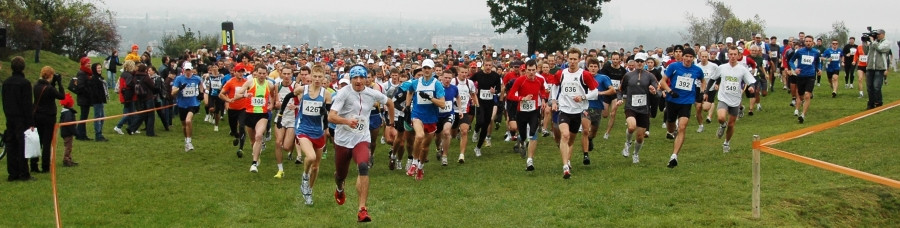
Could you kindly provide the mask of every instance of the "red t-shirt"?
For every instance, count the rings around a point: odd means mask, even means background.
[[[538,110],[542,104],[540,100],[549,98],[549,95],[544,87],[545,83],[544,79],[536,76],[535,75],[534,79],[530,79],[526,76],[521,76],[516,79],[509,92],[508,99],[512,101],[521,101],[522,98],[532,94],[532,100],[536,100],[536,106]],[[517,109],[521,110],[521,106],[518,106]]]
[[[247,81],[240,76],[234,76],[225,84],[220,92],[221,94],[225,94],[228,98],[234,98],[236,92],[236,88],[240,87]],[[249,105],[250,107],[249,99],[244,98],[240,98],[231,103],[227,103],[227,108],[231,110],[245,110]]]

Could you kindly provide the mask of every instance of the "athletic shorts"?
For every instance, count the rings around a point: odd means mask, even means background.
[[[768,87],[767,82],[765,78],[756,78],[756,83],[755,81],[752,85],[751,83],[748,88],[754,88],[754,89],[756,93],[755,93],[751,93],[749,89],[745,90],[744,92],[747,98],[753,98],[757,95],[755,94],[761,92],[762,87],[764,91],[764,89]]]
[[[695,94],[695,103],[700,103],[704,102],[703,95],[699,88],[697,88]]]
[[[505,109],[507,113],[508,120],[511,121],[515,121],[518,113],[518,102],[514,101],[510,101],[508,100],[504,103],[506,104],[506,108]]]
[[[252,128],[256,128],[255,127],[258,121],[265,119],[267,120],[268,118],[268,114],[266,113],[246,113],[245,124],[245,126]]]
[[[179,114],[180,119],[182,122],[186,121],[187,115],[189,112],[195,114],[199,112],[199,106],[194,106],[192,107],[185,108],[179,107],[177,107]]]
[[[383,124],[383,120],[380,113],[375,113],[377,114],[371,114],[370,117],[370,121],[369,130],[375,130],[379,128]]]
[[[650,126],[650,118],[649,114],[643,114],[635,112],[634,111],[629,109],[625,109],[626,120],[629,117],[634,117],[636,122],[636,127],[641,128],[648,129]]]
[[[603,103],[607,104],[613,104],[613,102],[618,98],[615,96],[603,96]],[[607,105],[607,106],[608,107],[610,105]]]
[[[703,102],[713,103],[717,100],[716,99],[718,91],[714,91],[716,90],[712,91],[706,91],[707,99]]]
[[[675,122],[677,119],[682,117],[689,118],[692,110],[691,109],[692,104],[678,104],[670,102],[667,102],[666,107],[665,122],[670,123]]]
[[[423,123],[423,127],[424,133],[428,134],[432,134],[436,132],[437,128],[437,124],[435,123],[427,123],[429,124]]]
[[[789,76],[788,79],[789,84],[793,84],[796,85],[797,83],[797,78],[799,77],[795,76]]]
[[[296,117],[295,113],[291,112],[287,112],[289,113],[284,113],[281,117],[281,121],[276,123],[276,127],[280,128],[284,128],[286,125],[286,128],[293,128],[295,125]],[[281,125],[282,126],[277,126],[277,125]]]
[[[334,133],[335,129],[333,128],[329,128],[327,129],[329,134],[333,139],[335,132]]]
[[[815,81],[816,77],[798,77],[796,81],[798,94],[802,96],[806,92],[812,93],[815,86]]]
[[[831,80],[834,76],[839,74],[840,71],[839,70],[837,71],[826,71],[827,73],[828,79]]]
[[[738,116],[740,113],[740,108],[739,106],[735,107],[731,107],[729,106],[725,103],[721,101],[719,101],[717,108],[718,109],[725,109],[728,114],[732,116]]]
[[[317,138],[313,138],[305,134],[300,133],[302,134],[297,135],[296,138],[298,142],[302,139],[306,139],[310,141],[314,149],[320,149],[324,148],[326,143],[324,135],[321,137]]]
[[[590,108],[586,110],[586,114],[582,114],[582,118],[588,119],[591,123],[592,125],[599,126],[598,124],[600,121],[602,117],[602,109],[594,109]]]
[[[862,71],[865,72],[867,67],[868,66],[857,66],[857,69]]]
[[[446,123],[450,123],[451,125],[451,130],[453,127],[456,114],[452,114],[446,117],[438,117],[438,121],[436,125],[436,131],[438,132],[442,132]]]
[[[575,134],[579,132],[579,129],[581,125],[582,114],[578,113],[579,114],[574,114],[562,113],[562,111],[559,115],[559,122],[560,124],[564,123],[568,123],[569,132]]]
[[[217,113],[221,115],[224,111],[225,107],[224,106],[224,101],[219,98],[218,96],[214,96],[210,95],[207,107],[207,109],[212,108],[216,109],[213,113]]]
[[[397,120],[399,121],[395,121],[393,126],[398,132],[399,133],[405,132],[406,130],[404,126],[404,124],[402,120]]]
[[[472,119],[472,115],[470,114],[463,114],[460,118],[457,114],[458,119],[457,119],[453,122],[453,126],[451,126],[455,129],[458,129],[462,123],[463,124],[471,125]]]
[[[560,112],[558,111],[551,111],[551,119],[553,123],[558,125],[559,121],[559,116]]]

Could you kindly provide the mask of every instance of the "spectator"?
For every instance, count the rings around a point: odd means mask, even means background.
[[[63,163],[65,167],[77,166],[79,163],[74,162],[71,156],[72,146],[73,140],[75,133],[75,126],[73,125],[60,126],[60,134],[64,141],[65,150]],[[74,102],[69,94],[65,94],[65,98],[61,101],[60,100],[60,105],[63,106],[63,110],[60,116],[60,124],[64,123],[71,122],[75,121],[75,116],[76,112],[73,108]]]
[[[12,75],[2,84],[2,96],[3,108],[6,119],[6,131],[3,139],[6,143],[6,149],[8,153],[7,164],[7,169],[9,174],[8,181],[17,181],[34,180],[29,172],[28,165],[24,156],[24,132],[28,129],[33,129],[35,125],[33,115],[27,111],[32,110],[32,88],[29,81],[24,77],[25,62],[24,58],[20,56],[16,56],[11,60]]]
[[[49,66],[45,66],[41,69],[40,78],[35,84],[33,88],[34,99],[34,121],[40,137],[40,144],[42,149],[41,158],[32,158],[30,162],[31,164],[31,172],[44,173],[48,172],[50,168],[51,142],[53,136],[53,129],[56,122],[56,116],[57,110],[55,100],[63,100],[65,92],[61,82],[61,76],[57,74],[53,68]],[[38,167],[38,161],[42,161],[40,169]],[[55,91],[54,85],[57,87]]]

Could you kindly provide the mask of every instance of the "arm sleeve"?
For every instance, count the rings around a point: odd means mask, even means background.
[[[624,75],[620,83],[620,87],[616,95],[617,95],[617,99],[624,99],[625,95],[626,93],[627,95],[627,86],[629,79],[629,74],[625,74],[627,75]]]
[[[295,97],[296,96],[292,93],[288,93],[284,98],[282,101],[281,105],[280,110],[285,110],[290,100],[291,99]]]

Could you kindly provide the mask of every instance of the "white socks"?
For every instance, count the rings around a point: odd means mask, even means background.
[[[283,167],[282,163],[281,163],[277,164],[277,166],[279,171],[283,171]]]

